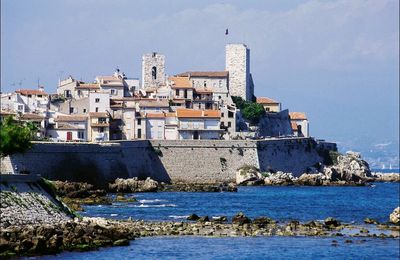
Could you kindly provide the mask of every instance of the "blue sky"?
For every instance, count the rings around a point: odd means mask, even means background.
[[[55,92],[58,77],[70,75],[91,82],[96,75],[111,74],[117,66],[130,77],[141,77],[141,54],[156,51],[166,54],[167,74],[174,74],[188,70],[224,70],[224,45],[229,42],[244,42],[251,48],[251,68],[255,84],[256,95],[270,97],[283,102],[283,107],[295,111],[305,111],[310,119],[312,135],[334,141],[357,141],[360,145],[365,143],[398,142],[399,124],[399,1],[393,0],[361,1],[302,1],[298,0],[264,1],[194,1],[66,0],[39,0],[33,1],[1,0],[1,91],[6,92],[19,88],[18,82],[22,82],[22,88],[35,88],[39,79],[48,92]],[[229,36],[224,36],[225,28],[229,28]]]

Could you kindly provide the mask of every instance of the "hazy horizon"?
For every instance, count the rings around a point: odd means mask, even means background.
[[[1,5],[1,92],[10,92],[20,88],[36,88],[38,79],[49,93],[55,92],[58,79],[69,75],[85,81],[93,81],[96,75],[112,74],[117,66],[130,77],[141,78],[141,56],[145,53],[156,51],[166,55],[166,72],[170,75],[190,70],[225,70],[225,44],[229,42],[244,42],[251,50],[251,67],[257,96],[267,96],[282,102],[282,107],[294,111],[303,111],[309,116],[311,136],[355,145],[355,149],[362,146],[392,144],[399,147],[399,2],[393,0],[365,1],[231,1],[134,1],[120,0],[52,1],[48,0],[28,1],[2,0]],[[225,35],[225,28],[229,28],[229,36]]]

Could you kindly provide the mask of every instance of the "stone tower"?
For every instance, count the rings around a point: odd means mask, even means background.
[[[254,90],[252,78],[250,72],[250,49],[244,44],[226,44],[226,69],[229,73],[229,91],[231,96],[239,96],[248,101],[252,100],[254,94]]]
[[[152,53],[143,55],[142,60],[142,87],[145,88],[154,87],[158,87],[165,84],[165,56],[161,54],[154,52]]]

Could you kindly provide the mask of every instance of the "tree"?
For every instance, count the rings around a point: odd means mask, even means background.
[[[253,124],[257,124],[262,116],[264,116],[265,112],[265,111],[262,105],[254,102],[251,102],[243,100],[240,96],[232,96],[232,99],[238,109],[240,109],[244,118],[248,120]]]
[[[258,123],[260,119],[265,113],[265,111],[262,105],[257,103],[251,103],[249,101],[243,109],[242,112],[243,117],[249,120],[251,123],[256,124]]]
[[[23,124],[14,120],[13,117],[10,116],[4,119],[4,121],[0,122],[0,156],[2,157],[17,153],[22,153],[31,148],[31,141],[36,131],[34,127]]]

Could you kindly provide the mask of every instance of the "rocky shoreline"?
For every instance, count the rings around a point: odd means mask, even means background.
[[[91,250],[106,246],[120,246],[129,245],[130,241],[136,238],[154,236],[206,236],[217,237],[260,236],[291,236],[348,237],[350,242],[352,237],[371,237],[399,239],[400,225],[373,223],[366,219],[367,225],[355,225],[343,223],[333,218],[328,218],[323,221],[311,221],[304,223],[294,220],[282,223],[266,217],[259,217],[251,220],[241,212],[231,218],[231,222],[227,222],[228,218],[224,216],[209,218],[208,216],[198,217],[196,221],[178,222],[156,222],[133,220],[109,220],[101,218],[79,218],[63,223],[50,225],[46,224],[19,226],[11,226],[0,231],[0,250],[2,257],[12,256],[33,255],[54,254],[66,250],[76,250],[80,251]]]

